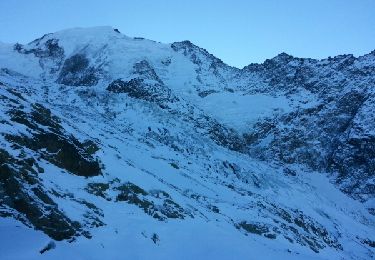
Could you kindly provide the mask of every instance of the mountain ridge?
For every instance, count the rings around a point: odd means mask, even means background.
[[[56,34],[78,30],[79,31],[92,30],[96,30],[101,29],[102,31],[111,32],[113,31],[129,38],[129,39],[144,40],[152,41],[152,42],[164,44],[171,45],[175,43],[184,43],[182,42],[188,43],[203,50],[204,51],[213,56],[217,59],[223,62],[227,66],[242,70],[244,68],[254,64],[263,64],[267,60],[272,60],[276,58],[281,55],[287,55],[297,59],[303,59],[321,61],[330,59],[342,56],[346,56],[350,55],[356,58],[358,58],[369,55],[374,55],[375,49],[367,53],[361,55],[355,56],[353,54],[347,53],[338,54],[334,56],[330,56],[321,58],[312,58],[295,56],[286,52],[282,51],[275,56],[271,58],[267,58],[262,62],[251,62],[247,65],[245,65],[241,68],[236,66],[234,66],[227,64],[219,58],[214,55],[210,53],[204,48],[200,47],[189,40],[185,40],[177,41],[170,43],[166,43],[158,42],[154,40],[136,36],[132,37],[126,35],[121,32],[117,29],[111,26],[97,26],[93,27],[74,27],[57,31],[53,33],[49,33],[45,34],[41,37],[33,40],[28,43],[23,44],[19,43],[10,43],[0,42],[5,45],[12,45],[16,44],[25,45],[29,45],[37,41],[42,39],[47,36]]]

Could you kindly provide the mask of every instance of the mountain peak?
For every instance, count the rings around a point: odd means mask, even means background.
[[[57,31],[53,34],[75,34],[79,33],[83,35],[90,34],[100,35],[111,34],[118,32],[111,26],[96,26],[92,27],[75,27]]]
[[[271,61],[284,62],[288,62],[294,59],[295,57],[284,52],[283,52],[279,54],[270,60],[273,60]]]
[[[88,28],[79,27],[66,29],[46,34],[39,38],[29,43],[28,45],[33,46],[37,46],[44,43],[49,40],[54,39],[58,40],[61,42],[65,42],[69,45],[82,43],[85,44],[102,44],[109,43],[111,39],[121,38],[130,39],[130,38],[120,33],[118,29],[114,29],[113,27],[109,26],[98,26],[96,27],[86,27]]]

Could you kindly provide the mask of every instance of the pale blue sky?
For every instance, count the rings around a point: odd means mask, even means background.
[[[169,0],[124,0],[120,1],[74,0],[0,0],[0,41],[26,43],[46,33],[73,27],[85,27],[103,25],[110,25],[129,36],[139,36],[167,43],[188,39],[199,46],[204,48],[230,65],[241,67],[252,62],[261,62],[283,51],[295,56],[302,57],[322,58],[345,53],[352,53],[358,56],[369,52],[375,48],[375,0],[226,0],[191,0],[187,1]]]

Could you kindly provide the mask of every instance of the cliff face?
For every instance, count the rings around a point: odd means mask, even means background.
[[[308,59],[299,59],[283,54],[260,65],[250,65],[243,69],[255,74],[264,81],[266,86],[256,90],[277,95],[285,95],[293,99],[295,95],[303,96],[302,102],[303,106],[298,106],[290,112],[260,120],[256,123],[254,128],[246,133],[253,154],[272,161],[276,156],[280,161],[290,164],[296,163],[306,165],[315,170],[327,172],[342,191],[357,199],[364,201],[373,198],[374,192],[374,123],[373,119],[374,103],[374,52],[364,56],[356,58],[351,55],[344,55],[319,61]]]

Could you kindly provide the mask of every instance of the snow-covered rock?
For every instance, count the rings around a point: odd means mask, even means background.
[[[188,41],[166,44],[140,38],[130,38],[109,27],[70,29],[46,35],[28,44],[0,44],[0,259],[62,258],[97,259],[176,259],[211,258],[226,259],[370,259],[374,257],[374,210],[375,134],[374,130],[375,52],[357,58],[349,54],[321,60],[296,58],[284,53],[261,64],[251,64],[242,69],[231,67],[201,48]]]

